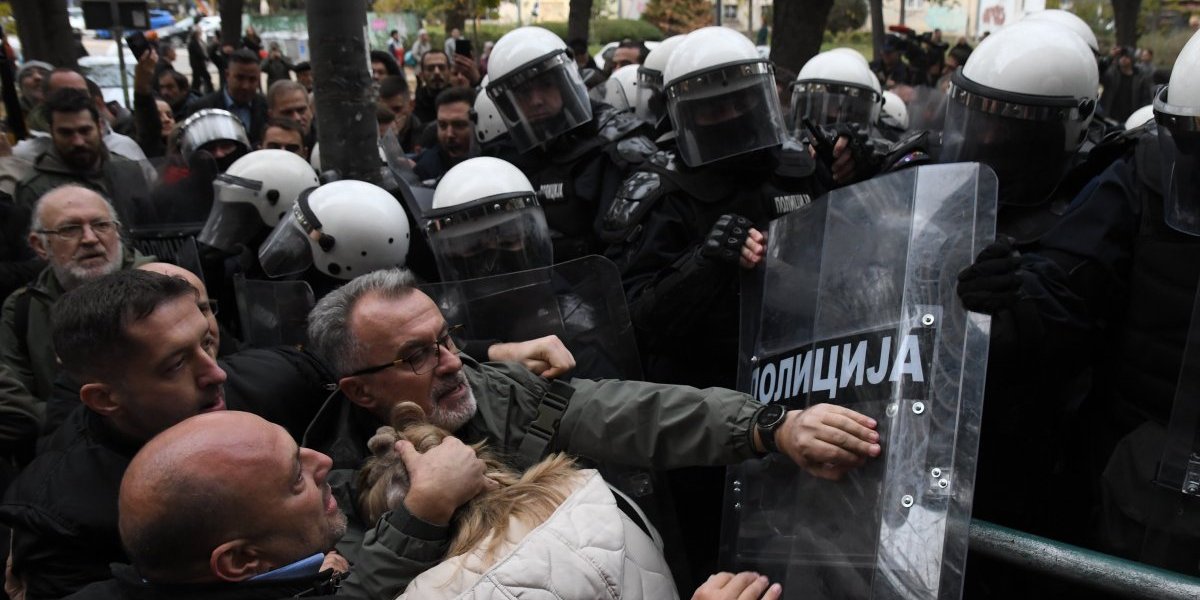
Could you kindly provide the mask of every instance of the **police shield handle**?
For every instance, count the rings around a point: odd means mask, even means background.
[[[488,349],[488,360],[493,361],[506,361],[519,362],[533,373],[548,379],[560,377],[569,373],[577,366],[573,355],[555,334],[522,342],[492,344]]]
[[[877,423],[874,419],[845,407],[828,404],[818,404],[807,409],[789,411],[783,425],[776,431],[776,443],[780,451],[811,475],[822,479],[837,480],[853,469],[865,463],[867,459],[881,456]],[[753,433],[755,449],[760,452],[766,452],[756,428]]]
[[[718,573],[711,576],[694,593],[692,600],[776,600],[782,596],[782,586],[778,583],[770,584],[766,576],[753,572],[747,571],[736,574],[725,572]]]

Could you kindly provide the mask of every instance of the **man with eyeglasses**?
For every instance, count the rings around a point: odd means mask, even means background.
[[[760,416],[762,406],[752,397],[735,391],[610,380],[550,380],[564,373],[533,357],[520,362],[480,362],[460,353],[453,324],[446,321],[436,303],[416,288],[411,273],[394,268],[360,276],[321,299],[309,316],[309,348],[334,370],[342,398],[332,398],[306,431],[305,446],[329,455],[335,463],[329,480],[340,505],[347,511],[351,526],[338,548],[363,573],[381,573],[398,583],[398,588],[370,590],[377,597],[398,593],[412,576],[440,561],[448,549],[449,514],[471,498],[469,490],[457,495],[435,481],[419,490],[415,485],[401,505],[363,533],[361,520],[353,514],[355,474],[367,454],[367,441],[402,402],[419,406],[432,422],[470,443],[487,441],[518,465],[527,466],[554,450],[592,459],[660,469],[697,465],[726,465],[774,452],[782,453],[815,476],[833,480],[881,453],[875,421],[848,409],[825,404],[777,415],[769,423]],[[402,561],[375,562],[381,555],[371,549],[381,545],[395,547],[404,539]],[[488,359],[502,360],[496,346],[491,347]]]
[[[54,380],[59,368],[49,337],[51,307],[63,293],[101,276],[152,260],[124,246],[120,236],[120,223],[111,204],[93,190],[77,185],[65,185],[48,192],[36,203],[28,240],[35,253],[49,263],[33,283],[15,292],[5,301],[0,326],[0,358],[35,397],[44,402],[50,397]]]

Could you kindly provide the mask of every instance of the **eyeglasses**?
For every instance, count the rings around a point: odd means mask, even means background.
[[[264,146],[268,149],[286,150],[286,151],[294,153],[299,153],[301,149],[301,145],[297,144],[283,144],[275,142],[267,142]]]
[[[441,347],[454,354],[459,354],[460,341],[456,340],[463,329],[463,325],[456,325],[448,328],[434,343],[420,347],[405,356],[386,363],[361,369],[348,375],[355,376],[371,374],[402,364],[407,364],[415,375],[422,375],[434,369],[440,364]]]
[[[75,240],[81,238],[85,227],[89,227],[94,234],[99,235],[104,235],[112,233],[119,227],[120,223],[114,220],[101,220],[88,223],[72,224],[65,225],[56,229],[47,229],[37,230],[37,233],[44,234],[51,234],[59,236],[66,239]]]
[[[203,299],[198,302],[198,307],[203,314],[209,314],[216,315],[219,311],[219,302],[215,299]]]

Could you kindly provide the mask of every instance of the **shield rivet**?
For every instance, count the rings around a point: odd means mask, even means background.
[[[912,495],[904,495],[901,500],[902,507],[908,508],[914,505],[914,499]]]
[[[918,415],[922,414],[925,410],[925,406],[923,402],[915,402],[912,406],[912,412]]]
[[[926,326],[930,326],[935,323],[935,319],[934,315],[930,314],[925,314],[922,318],[922,323]]]
[[[948,488],[949,486],[949,480],[945,478],[943,478],[938,481],[938,487],[944,489]]]
[[[940,468],[933,468],[931,471],[931,475],[933,478],[937,478],[941,477],[942,472]]]

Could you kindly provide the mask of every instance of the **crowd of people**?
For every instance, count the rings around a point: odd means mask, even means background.
[[[874,63],[848,47],[819,53],[796,74],[774,66],[738,31],[710,26],[664,40],[652,50],[625,39],[598,70],[583,39],[567,42],[542,27],[520,27],[479,48],[453,29],[439,49],[421,29],[410,43],[398,30],[368,56],[379,140],[378,179],[344,179],[317,143],[339,120],[315,113],[322,90],[307,63],[293,61],[249,27],[240,43],[206,48],[198,30],[188,42],[192,81],[175,70],[169,44],[152,45],[136,60],[132,111],[105,103],[98,87],[74,69],[32,61],[0,67],[9,121],[29,133],[15,145],[0,135],[0,438],[6,487],[0,520],[11,532],[4,589],[13,598],[513,597],[531,589],[566,598],[778,599],[785,591],[763,574],[717,572],[725,466],[776,455],[813,479],[840,481],[889,452],[876,419],[814,393],[802,407],[763,402],[736,389],[743,276],[770,263],[765,232],[772,221],[823,202],[830,191],[930,163],[981,162],[998,177],[996,237],[957,278],[957,310],[991,315],[991,343],[973,514],[991,521],[1194,575],[1200,574],[1200,497],[1163,486],[1158,463],[1171,443],[1197,450],[1176,398],[1200,275],[1200,33],[1191,38],[1160,88],[1126,49],[1103,58],[1088,27],[1066,11],[1047,11],[1001,29],[975,45],[898,30]],[[611,268],[620,310],[601,310],[576,290],[547,301],[520,275],[583,262]],[[972,556],[965,597],[1066,597],[1070,592]],[[633,333],[631,346],[608,347],[609,328]],[[1126,115],[1151,104],[1148,121],[1126,124]],[[482,299],[468,300],[463,282],[479,282]],[[564,270],[547,278],[569,288]]]

